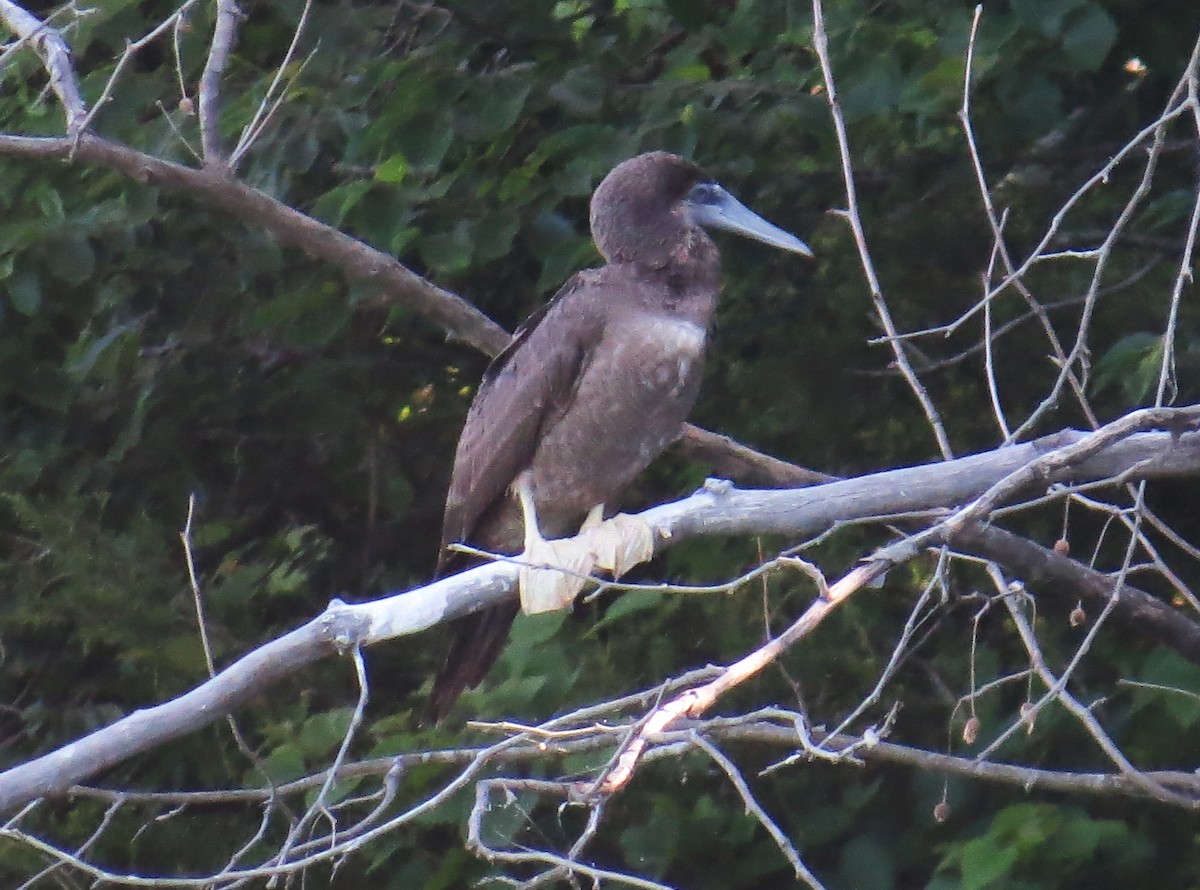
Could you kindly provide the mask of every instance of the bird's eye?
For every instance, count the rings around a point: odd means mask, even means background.
[[[688,202],[694,204],[713,204],[719,202],[720,191],[720,187],[714,183],[708,182],[700,182],[693,186],[687,197]]]

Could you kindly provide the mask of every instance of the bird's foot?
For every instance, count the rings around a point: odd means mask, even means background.
[[[528,615],[568,608],[582,589],[596,564],[594,556],[586,546],[574,538],[530,541],[528,534],[525,549],[521,557],[523,563],[519,579],[521,609]]]
[[[576,540],[586,543],[595,558],[595,567],[606,570],[615,578],[619,578],[634,566],[651,559],[654,554],[654,533],[652,527],[643,518],[622,513],[591,527],[586,524]]]
[[[653,530],[644,520],[622,513],[605,522],[601,505],[590,512],[578,536],[571,538],[546,540],[540,533],[530,487],[527,479],[519,479],[516,488],[525,523],[525,545],[519,582],[521,608],[527,615],[568,608],[596,569],[602,569],[618,578],[633,566],[653,557]]]

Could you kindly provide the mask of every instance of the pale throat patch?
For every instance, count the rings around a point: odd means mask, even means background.
[[[644,335],[658,344],[664,353],[675,353],[694,356],[699,354],[703,349],[706,337],[706,328],[687,320],[657,317],[644,328]]]
[[[645,324],[639,332],[643,341],[652,345],[659,358],[644,369],[643,385],[658,389],[666,389],[672,398],[682,392],[694,363],[703,355],[707,329],[688,320],[660,316]],[[656,448],[660,449],[664,443],[656,443]]]

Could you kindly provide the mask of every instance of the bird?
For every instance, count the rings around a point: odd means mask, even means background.
[[[662,150],[626,159],[611,170],[594,191],[590,204],[590,229],[605,265],[574,274],[551,300],[524,322],[486,371],[470,407],[456,449],[444,516],[438,571],[439,577],[465,558],[447,548],[458,542],[499,554],[518,554],[531,536],[564,537],[576,534],[585,520],[596,521],[638,474],[679,436],[700,389],[709,330],[720,290],[720,252],[705,230],[724,230],[811,258],[813,252],[803,241],[757,216],[694,163]],[[501,653],[520,605],[513,599],[452,621],[452,641],[429,698],[428,717],[440,721],[463,691],[478,685]],[[536,527],[528,529],[518,494],[535,517]]]

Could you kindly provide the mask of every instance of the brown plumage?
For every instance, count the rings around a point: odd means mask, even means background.
[[[621,163],[599,185],[591,202],[591,229],[607,265],[574,275],[546,307],[531,316],[488,369],[468,414],[457,448],[446,507],[439,574],[451,565],[445,545],[464,541],[491,552],[520,553],[524,531],[518,502],[508,491],[518,475],[527,472],[542,533],[548,538],[574,535],[592,507],[612,504],[622,491],[677,435],[696,398],[702,376],[706,335],[719,292],[719,254],[702,225],[725,228],[807,255],[806,245],[750,213],[692,164],[674,155],[656,151]],[[463,690],[478,684],[499,655],[519,606],[515,599],[457,620],[448,657],[434,684],[429,710],[435,719],[442,717]]]

